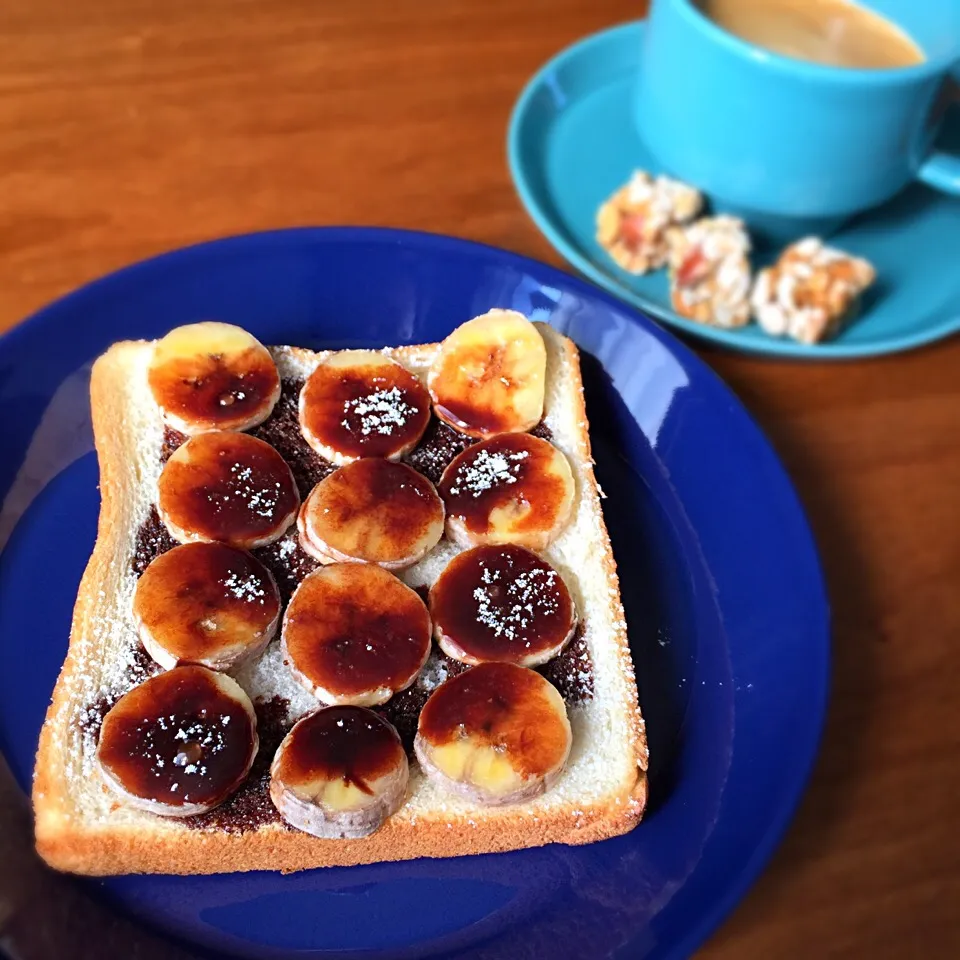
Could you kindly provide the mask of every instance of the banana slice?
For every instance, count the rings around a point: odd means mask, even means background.
[[[210,811],[234,792],[248,774],[259,746],[254,708],[241,687],[229,676],[198,666],[182,666],[152,677],[123,696],[104,717],[97,753],[98,764],[107,784],[133,807],[164,816],[185,817]]]
[[[558,691],[537,672],[508,663],[484,663],[446,681],[432,693],[420,715],[414,745],[417,758],[427,775],[449,790],[486,806],[522,802],[542,793],[554,783],[562,771],[571,749],[572,735],[565,705]]]
[[[501,433],[527,431],[542,419],[545,390],[546,348],[540,333],[527,318],[515,311],[494,309],[459,326],[444,341],[428,375],[428,385],[437,416],[456,428],[474,437],[485,438]]]
[[[531,551],[515,545],[491,546],[478,547],[462,552],[450,562],[430,590],[430,612],[434,625],[434,634],[442,650],[453,659],[469,664],[488,662],[507,662],[527,667],[539,666],[558,655],[573,636],[576,623],[574,604],[563,578],[551,565]]]
[[[380,705],[413,683],[429,656],[431,644],[430,620],[426,606],[417,593],[381,567],[369,564],[331,564],[308,575],[293,594],[284,617],[281,640],[282,657],[299,683],[325,704]]]
[[[438,543],[443,533],[444,506],[432,483],[405,464],[372,458],[354,461],[341,467],[317,484],[305,501],[298,518],[301,545],[306,552],[321,562],[369,562],[394,570],[409,566],[421,559]]]
[[[408,781],[408,761],[398,734],[389,723],[370,710],[355,706],[336,706],[320,709],[297,722],[280,745],[271,766],[270,796],[277,809],[290,825],[313,836],[327,839],[364,837],[376,831],[402,804]]]
[[[148,370],[148,383],[165,421],[176,430],[191,435],[221,430],[245,430],[262,423],[271,413],[280,395],[280,379],[274,362],[268,350],[254,337],[239,327],[228,324],[208,321],[177,327],[156,343]]]
[[[298,491],[289,467],[277,451],[263,441],[243,433],[222,432],[194,436],[179,447],[165,464],[158,482],[158,513],[171,534],[177,541],[218,541],[248,549],[268,544],[280,538],[295,519],[300,504]]]
[[[400,364],[375,351],[353,350],[335,354],[316,368],[301,391],[299,401],[299,417],[302,435],[318,454],[336,464],[344,464],[363,457],[379,457],[397,459],[414,448],[422,437],[430,418],[430,397],[421,382]]]
[[[542,550],[557,537],[570,518],[575,497],[575,484],[567,458],[549,442],[529,434],[505,434],[473,445],[454,458],[443,473],[439,486],[446,508],[446,530],[449,538],[463,546],[512,542],[536,550]]]
[[[280,614],[280,596],[274,578],[264,565],[247,552],[221,543],[196,542],[178,546],[154,559],[137,582],[133,602],[134,616],[142,643],[152,658],[167,671],[181,664],[199,664],[214,670],[227,670],[261,653],[275,634]]]

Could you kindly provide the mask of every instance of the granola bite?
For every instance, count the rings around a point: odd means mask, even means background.
[[[803,343],[814,344],[830,338],[857,312],[861,295],[875,280],[875,270],[868,261],[827,246],[818,237],[807,237],[787,247],[773,266],[759,272],[751,298],[753,313],[761,327],[769,334],[777,336],[787,335]]]
[[[673,229],[670,233],[670,292],[673,309],[682,316],[699,323],[725,328],[736,328],[745,325],[750,318],[749,299],[751,272],[749,260],[750,241],[742,220],[729,216],[703,217],[688,227]]]
[[[699,191],[681,182],[661,175],[654,178],[644,171],[636,171],[629,182],[602,204],[597,213],[597,241],[619,266],[631,273],[642,274],[662,267],[667,261],[669,250],[668,232],[679,225],[686,223],[699,213],[703,200]]]

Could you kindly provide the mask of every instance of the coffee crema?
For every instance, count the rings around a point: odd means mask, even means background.
[[[697,0],[697,7],[716,25],[746,41],[787,57],[836,67],[859,69],[886,69],[911,66],[921,63],[926,59],[919,45],[899,26],[875,12],[846,0]]]

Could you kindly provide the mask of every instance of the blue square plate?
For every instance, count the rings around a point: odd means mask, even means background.
[[[657,326],[589,285],[519,256],[449,238],[388,230],[329,228],[250,235],[181,250],[120,271],[57,302],[0,340],[0,640],[8,668],[0,672],[0,744],[20,785],[28,789],[38,732],[66,647],[75,592],[95,537],[98,501],[87,392],[90,362],[117,339],[157,337],[175,325],[212,317],[242,325],[265,342],[331,347],[416,343],[440,339],[463,320],[494,307],[512,308],[556,326],[580,344],[598,475],[617,560],[651,750],[651,806],[643,823],[627,836],[583,847],[552,846],[503,854],[319,870],[286,876],[258,873],[202,877],[133,876],[86,882],[96,893],[163,931],[208,950],[241,957],[608,957],[681,958],[698,946],[754,880],[785,828],[810,770],[824,717],[829,656],[827,607],[815,549],[795,493],[767,442],[729,390],[692,354]]]

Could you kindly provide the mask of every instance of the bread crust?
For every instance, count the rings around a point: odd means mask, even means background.
[[[390,818],[376,833],[363,839],[321,840],[276,822],[235,834],[218,828],[198,829],[152,816],[149,821],[115,822],[108,816],[92,818],[72,799],[68,774],[71,747],[78,739],[70,733],[78,708],[79,674],[98,669],[90,650],[105,585],[116,579],[116,564],[129,566],[138,497],[137,441],[125,415],[131,364],[144,352],[144,342],[117,343],[94,364],[91,381],[93,425],[100,470],[101,507],[96,544],[81,581],[73,617],[69,647],[40,736],[33,786],[37,852],[56,869],[91,875],[130,873],[202,874],[265,869],[290,872],[309,868],[504,851],[550,843],[585,844],[627,832],[640,821],[647,799],[647,746],[643,721],[640,714],[614,559],[606,527],[600,514],[597,547],[611,609],[612,635],[607,638],[622,676],[625,714],[623,775],[597,803],[565,802],[532,815],[529,803],[477,815],[444,808]],[[577,347],[570,340],[542,327],[546,340],[565,357],[576,418],[575,455],[580,461],[580,496],[595,499],[599,515],[599,492],[594,474]],[[436,344],[390,350],[397,359],[428,355]],[[312,363],[319,355],[293,348],[289,354]]]
[[[127,464],[133,455],[127,446],[129,438],[114,426],[123,422],[123,380],[126,360],[135,343],[121,343],[115,345],[95,362],[91,375],[91,407],[94,437],[99,466],[101,502],[95,546],[81,579],[72,619],[68,652],[57,681],[41,732],[35,764],[32,794],[37,850],[50,866],[87,873],[82,867],[60,866],[57,856],[48,857],[45,850],[66,850],[68,861],[82,864],[85,858],[95,867],[95,859],[86,848],[85,831],[70,803],[65,752],[69,740],[55,735],[70,717],[75,679],[82,668],[80,638],[89,633],[102,583],[107,579],[107,568],[120,546],[123,524],[125,484],[129,483]]]

